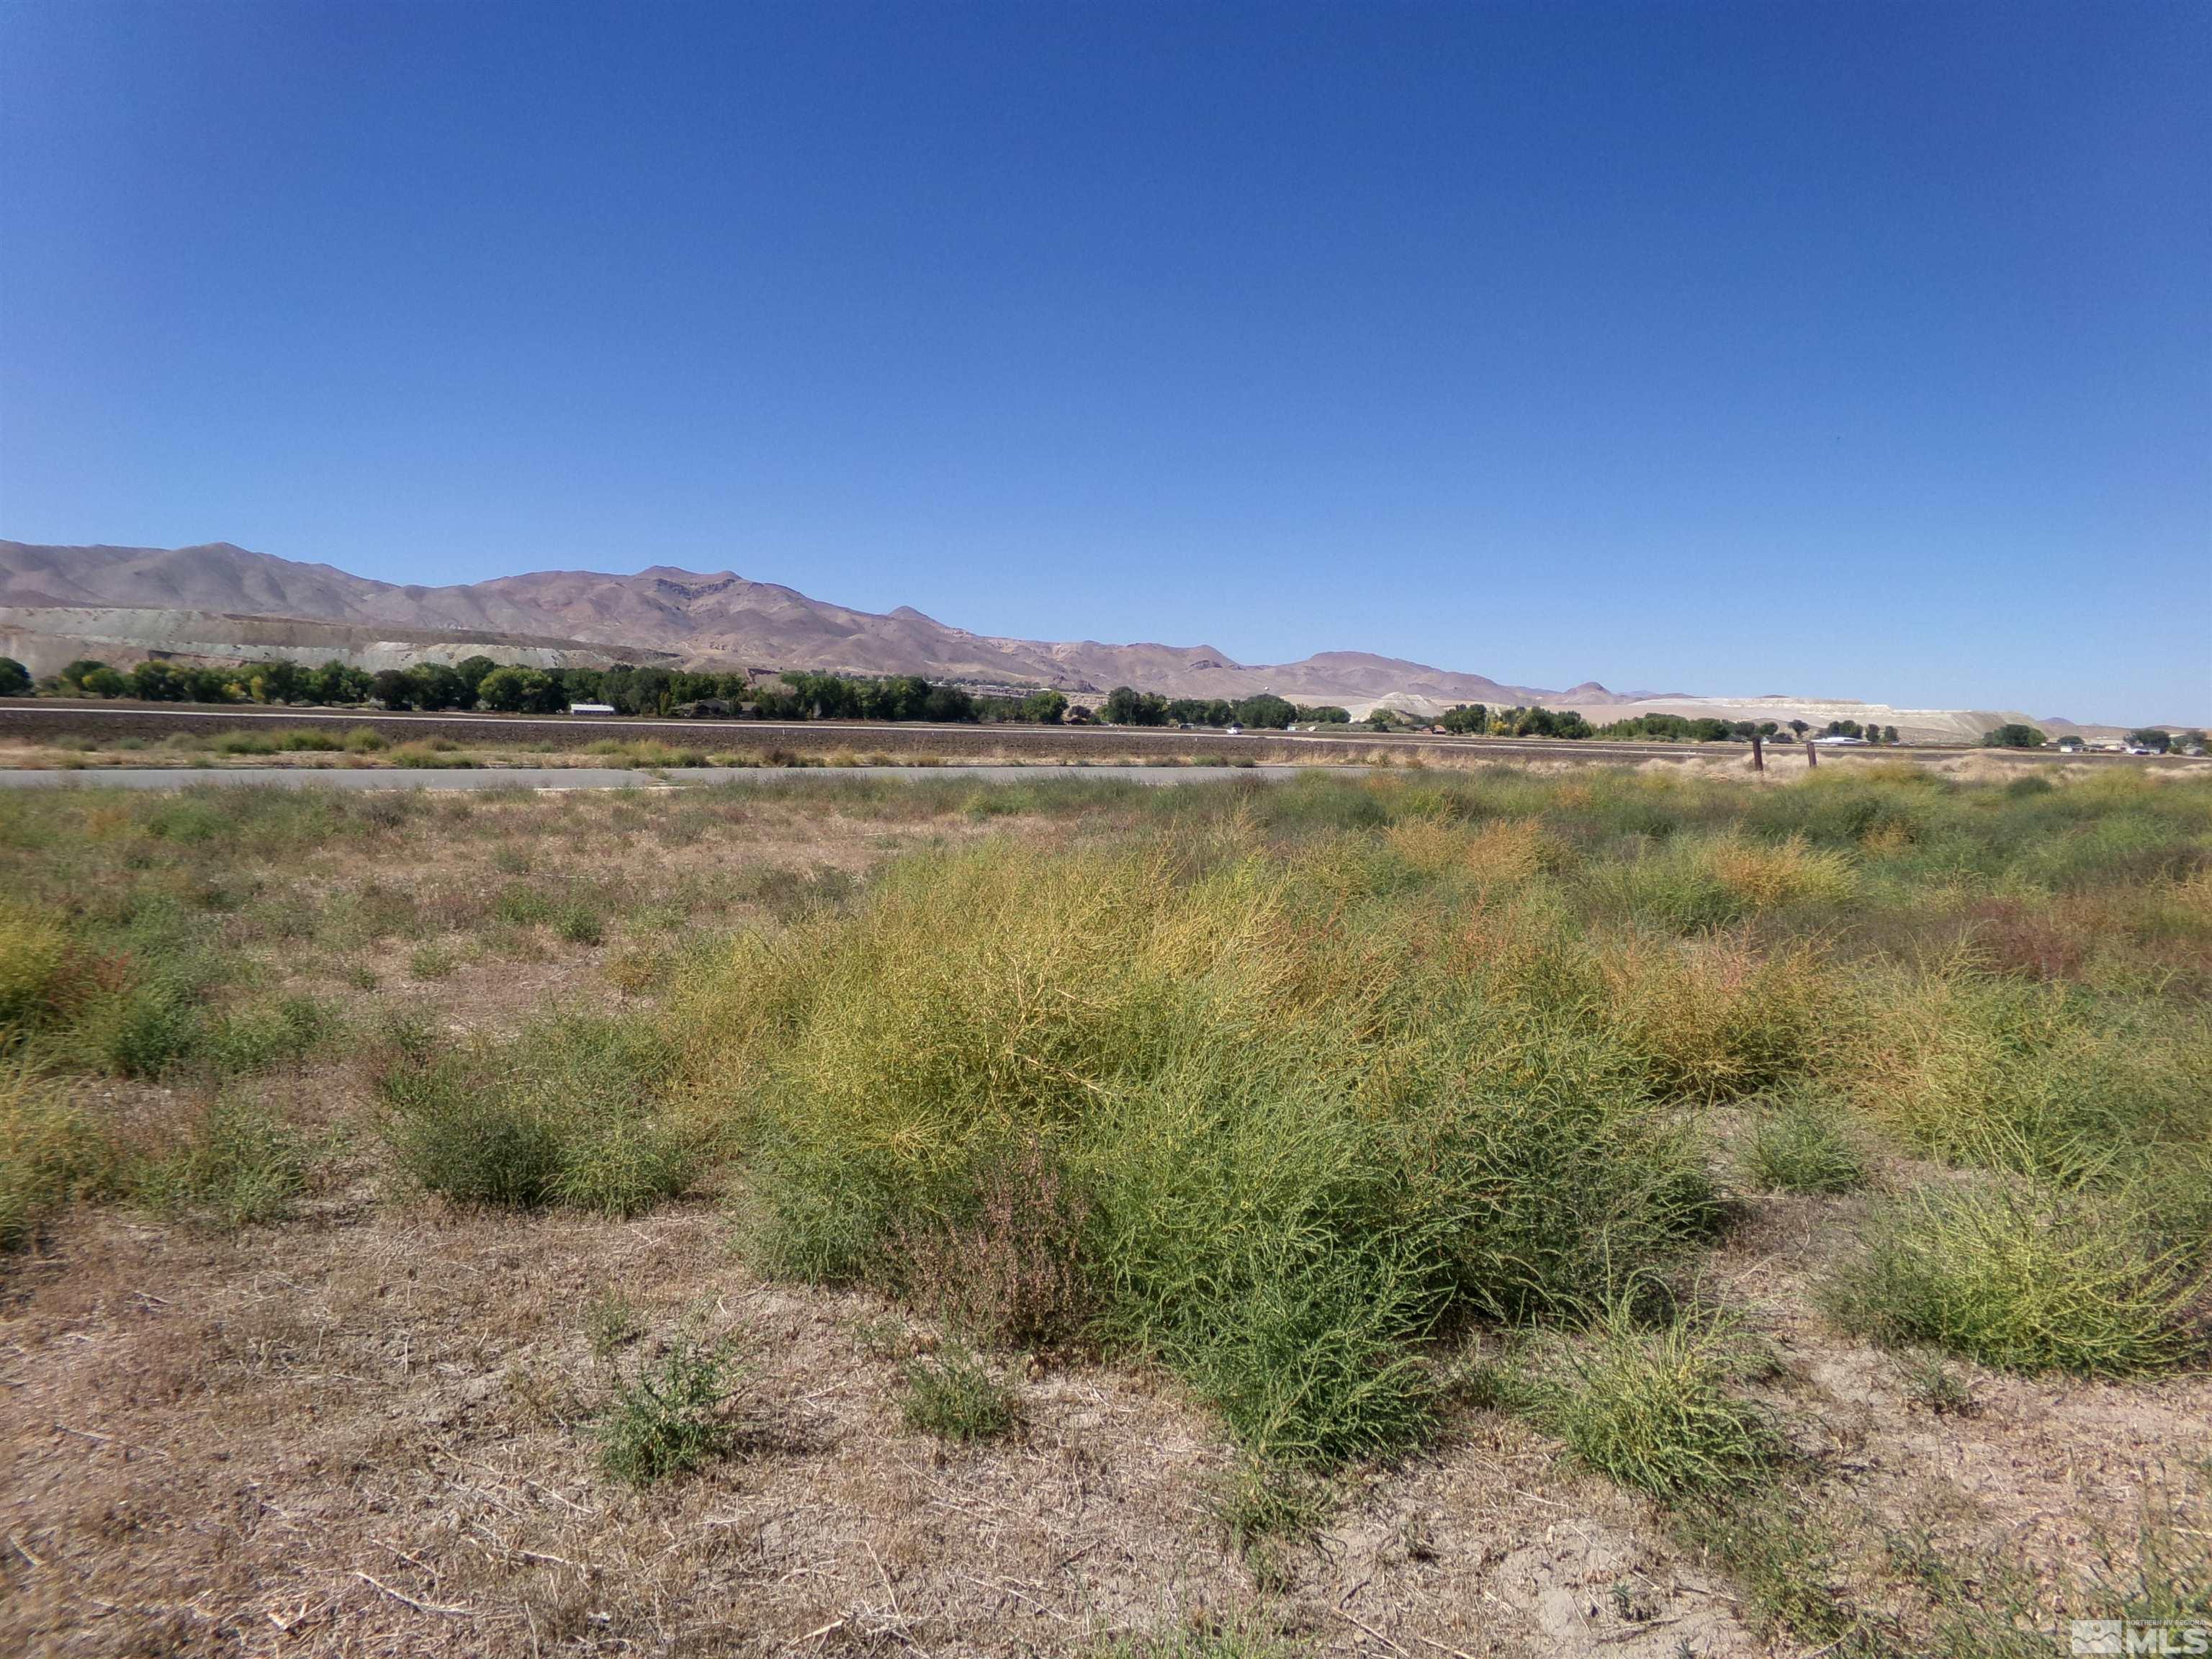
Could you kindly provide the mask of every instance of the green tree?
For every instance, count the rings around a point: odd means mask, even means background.
[[[483,680],[499,665],[492,659],[480,654],[474,654],[463,659],[455,665],[455,672],[468,687],[471,702],[474,702],[478,695]]]
[[[149,701],[182,701],[188,694],[191,684],[173,665],[166,661],[150,659],[136,665],[130,673],[131,696]]]
[[[82,674],[79,683],[82,692],[86,696],[109,698],[127,696],[131,690],[130,682],[123,674],[105,664],[95,663]]]
[[[1167,723],[1169,705],[1164,698],[1157,694],[1138,692],[1127,685],[1113,688],[1097,711],[1098,717],[1108,723],[1127,726],[1159,726]],[[1291,706],[1285,702],[1282,706],[1287,711]],[[1289,723],[1286,715],[1283,724]]]
[[[1801,719],[1793,719],[1787,723],[1793,734],[1802,739],[1810,728],[1808,722]]]
[[[1882,742],[1886,744],[1898,744],[1900,740],[1898,730],[1893,724],[1882,727]]]
[[[1234,720],[1249,729],[1282,729],[1292,723],[1296,711],[1294,706],[1286,700],[1270,693],[1262,693],[1240,701],[1233,708]]]
[[[2039,729],[2024,723],[2012,722],[2001,725],[1984,734],[1981,740],[1982,746],[2025,749],[2041,748],[2047,741],[2045,734]]]
[[[1457,734],[1486,734],[1489,727],[1489,712],[1486,705],[1478,703],[1457,705],[1444,714],[1440,722],[1448,732]]]
[[[2145,727],[2137,729],[2128,733],[2126,740],[2130,748],[2142,747],[2160,754],[2168,752],[2172,744],[2171,735],[2162,729]]]
[[[185,672],[190,690],[185,694],[191,702],[208,703],[223,703],[235,701],[236,694],[233,682],[233,671],[204,664]]]
[[[325,705],[358,704],[368,699],[371,677],[363,671],[331,659],[307,676],[304,692],[307,701]]]
[[[924,700],[921,719],[936,722],[963,722],[974,720],[977,715],[973,696],[963,688],[945,684],[932,686]]]
[[[25,665],[11,658],[0,657],[0,697],[29,696],[33,688],[33,678]]]
[[[1032,693],[1023,700],[1018,707],[1018,717],[1024,720],[1045,724],[1061,724],[1068,705],[1068,699],[1058,690],[1046,689]]]
[[[480,701],[489,708],[502,712],[520,712],[532,708],[543,702],[550,684],[545,675],[535,669],[516,666],[501,666],[487,674],[477,688]]]
[[[407,710],[414,706],[416,692],[415,678],[407,670],[387,669],[376,672],[372,677],[371,691],[373,697],[389,710]]]
[[[453,666],[427,661],[409,671],[416,705],[426,710],[453,709],[472,706],[476,700],[475,692]]]

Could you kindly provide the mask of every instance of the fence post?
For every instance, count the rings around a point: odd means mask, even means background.
[[[1818,767],[1817,752],[1814,747],[1813,738],[1808,736],[1804,741],[1804,746],[1808,770]]]
[[[1753,765],[1755,772],[1763,774],[1765,769],[1763,750],[1762,737],[1754,732],[1751,738]]]

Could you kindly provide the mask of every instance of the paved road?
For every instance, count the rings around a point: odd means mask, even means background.
[[[826,781],[870,777],[917,781],[950,776],[990,781],[1114,781],[1155,787],[1240,778],[1289,779],[1316,769],[1293,766],[1044,766],[950,764],[932,766],[784,767],[673,769],[665,773],[611,768],[222,768],[0,769],[0,788],[109,787],[149,791],[207,786],[329,787],[356,790],[519,788],[581,790],[748,785],[798,778]],[[1328,773],[1365,773],[1366,767],[1330,767]]]

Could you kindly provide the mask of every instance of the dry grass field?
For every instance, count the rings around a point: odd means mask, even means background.
[[[36,791],[0,801],[0,1650],[43,1655],[1133,1655],[2021,1656],[2064,1653],[2069,1619],[2212,1617],[2212,780],[2106,770],[1977,781],[1890,762],[1753,783],[1674,770],[1480,769],[1152,790],[1103,780],[806,779],[638,793]]]

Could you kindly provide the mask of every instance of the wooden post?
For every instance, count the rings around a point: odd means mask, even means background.
[[[1808,736],[1804,741],[1804,746],[1808,770],[1817,767],[1817,751],[1814,746],[1813,738]]]
[[[1753,765],[1755,772],[1763,774],[1765,770],[1761,735],[1754,732],[1751,738]]]

